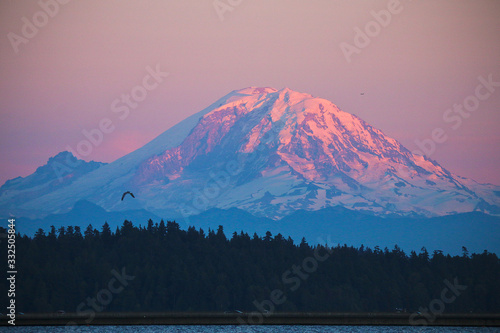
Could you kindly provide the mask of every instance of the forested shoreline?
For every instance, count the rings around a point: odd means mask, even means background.
[[[419,252],[404,253],[401,249],[358,248],[337,244],[311,245],[304,239],[298,243],[279,234],[249,235],[243,232],[225,236],[222,225],[216,230],[204,230],[191,227],[183,231],[175,221],[155,223],[151,220],[144,226],[136,226],[128,220],[113,232],[106,223],[98,229],[90,225],[84,230],[71,226],[44,231],[40,229],[33,237],[18,234],[16,238],[17,289],[16,294],[17,312],[32,312],[135,311],[252,311],[301,312],[305,311],[336,312],[369,312],[422,311],[441,300],[443,313],[500,312],[500,259],[492,253],[469,254],[464,247],[462,256],[450,256],[438,251],[429,254],[424,248]],[[2,279],[1,288],[7,290],[6,279]]]

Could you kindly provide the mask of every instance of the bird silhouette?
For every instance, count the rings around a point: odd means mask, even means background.
[[[128,194],[129,194],[134,198],[136,197],[129,191],[125,191],[127,192],[124,192],[122,196],[121,201],[123,201],[125,196]]]

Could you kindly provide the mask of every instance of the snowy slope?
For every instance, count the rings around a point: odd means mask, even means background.
[[[220,99],[205,109],[189,117],[169,129],[141,148],[113,162],[102,167],[86,175],[84,179],[75,179],[70,185],[63,188],[49,189],[45,191],[38,191],[35,195],[30,192],[26,193],[20,193],[24,200],[12,201],[12,196],[5,193],[8,183],[15,180],[9,181],[0,188],[0,215],[5,216],[25,216],[35,218],[43,217],[49,214],[68,212],[78,200],[88,200],[108,209],[118,206],[119,210],[136,208],[129,205],[120,207],[121,202],[116,200],[126,189],[127,182],[134,174],[138,166],[144,159],[180,144],[197,122],[199,118],[237,93],[233,92]],[[139,203],[137,207],[143,207]]]
[[[332,206],[366,211],[379,215],[417,215],[432,216],[474,211],[499,214],[500,198],[500,186],[482,184],[450,173],[436,162],[425,157],[414,155],[393,138],[388,137],[359,118],[341,110],[330,101],[287,89],[259,88],[251,87],[232,92],[204,110],[188,118],[165,132],[143,147],[76,180],[70,185],[27,200],[18,209],[43,214],[68,211],[77,200],[86,199],[110,211],[130,209],[145,209],[159,215],[184,216],[198,214],[211,208],[239,208],[258,216],[279,219],[300,209],[313,211]],[[124,204],[118,198],[124,190],[132,190],[138,199]],[[0,208],[9,201],[0,195]]]
[[[107,164],[95,161],[87,162],[78,159],[68,152],[62,152],[48,159],[47,164],[38,168],[34,173],[26,177],[20,177],[7,181],[4,185],[0,187],[0,214],[5,217],[8,216],[15,216],[37,217],[36,211],[22,209],[24,203],[58,190],[68,187],[80,178]]]
[[[224,104],[205,115],[182,144],[143,162],[131,183],[149,199],[150,208],[160,211],[166,207],[180,206],[188,216],[213,207],[222,208],[238,207],[259,216],[280,218],[298,209],[314,210],[339,205],[347,208],[367,210],[377,214],[396,214],[433,216],[480,210],[494,214],[499,202],[493,191],[499,187],[478,184],[473,181],[453,175],[434,161],[414,155],[399,143],[352,114],[346,113],[329,101],[293,91],[287,88],[278,91],[270,88],[247,88]],[[233,162],[240,171],[230,177],[228,184],[219,184],[209,176],[224,173]]]

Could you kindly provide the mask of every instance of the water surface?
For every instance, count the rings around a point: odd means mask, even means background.
[[[360,333],[364,332],[369,333],[393,333],[406,332],[411,333],[415,332],[432,333],[479,333],[500,332],[500,328],[478,327],[435,327],[381,326],[300,326],[296,325],[290,326],[285,325],[275,326],[203,326],[188,325],[190,326],[93,326],[81,327],[77,326],[73,327],[50,326],[38,327],[20,327],[0,328],[0,332],[45,333],[67,333],[71,332],[94,333],[130,333],[134,332],[143,333],[151,333],[162,332],[166,333],[183,332],[206,333],[268,333]]]

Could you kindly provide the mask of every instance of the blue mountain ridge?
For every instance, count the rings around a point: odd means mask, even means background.
[[[500,233],[500,217],[488,215],[481,212],[472,212],[431,218],[417,217],[395,217],[385,218],[340,207],[330,207],[315,211],[299,210],[277,221],[255,216],[241,209],[233,208],[226,210],[214,208],[186,219],[175,219],[182,229],[186,229],[190,226],[207,231],[222,225],[227,238],[230,238],[233,232],[245,232],[251,235],[256,232],[262,238],[268,230],[274,236],[280,233],[285,237],[290,237],[298,244],[304,237],[309,244],[345,245],[358,247],[362,245],[372,248],[379,247],[392,249],[396,245],[408,253],[412,250],[418,252],[424,247],[430,252],[439,250],[446,254],[456,255],[461,253],[463,245],[472,253],[480,253],[486,250],[500,255],[500,243],[497,238]],[[70,212],[62,214],[53,214],[41,219],[18,218],[16,228],[18,232],[32,236],[40,228],[47,232],[53,224],[57,229],[61,226],[80,226],[83,231],[90,224],[100,230],[105,221],[114,230],[122,225],[125,219],[133,222],[135,226],[146,225],[149,218],[158,223],[162,218],[143,209],[127,210],[116,212],[109,212],[85,199],[77,202]],[[163,217],[165,221],[174,219]]]

